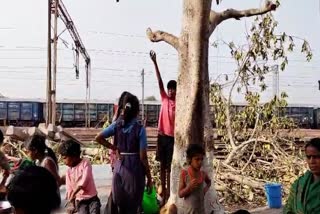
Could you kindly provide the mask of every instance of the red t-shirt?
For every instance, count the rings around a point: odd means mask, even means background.
[[[174,137],[175,114],[175,100],[169,99],[168,94],[167,96],[166,92],[161,92],[161,100],[162,102],[159,116],[158,127],[158,131],[160,135],[165,135],[169,136]]]

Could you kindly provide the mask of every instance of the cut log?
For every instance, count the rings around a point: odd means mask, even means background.
[[[55,133],[54,140],[55,141],[61,141],[61,137],[62,137],[60,133]]]
[[[86,155],[95,156],[100,154],[101,152],[102,151],[98,148],[86,148],[84,149],[83,150],[83,154]]]
[[[258,189],[264,190],[264,183],[256,181],[252,179],[241,175],[237,175],[229,173],[227,173],[222,176],[221,175],[221,179],[233,180],[241,184],[242,184]]]
[[[38,125],[38,129],[46,136],[48,136],[48,131],[46,127],[46,124],[45,123],[41,123]]]
[[[9,136],[14,139],[21,141],[25,141],[29,136],[28,131],[24,129],[19,127],[10,126],[7,128],[6,135]]]
[[[47,131],[48,129],[48,137],[52,138],[53,140],[55,136],[55,134],[57,131],[57,130],[56,126],[52,124],[48,124]]]
[[[43,133],[36,127],[29,127],[27,132],[29,136],[40,135],[45,136],[44,133]]]
[[[69,139],[72,139],[79,144],[83,146],[84,146],[84,144],[76,138],[71,135],[67,132],[62,130],[63,131],[59,132],[61,139],[62,142],[64,142]]]

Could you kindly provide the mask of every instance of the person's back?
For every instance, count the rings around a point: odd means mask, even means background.
[[[139,112],[139,101],[136,96],[129,93],[123,98],[123,107],[121,110],[121,118],[114,122],[107,128],[97,135],[96,141],[101,144],[109,148],[112,148],[117,154],[118,158],[114,165],[112,188],[112,194],[114,203],[122,214],[127,214],[136,213],[142,202],[142,198],[145,187],[145,178],[147,175],[147,184],[150,189],[152,182],[147,156],[147,142],[145,129],[137,120],[137,116]],[[114,135],[114,144],[111,144],[104,139]]]

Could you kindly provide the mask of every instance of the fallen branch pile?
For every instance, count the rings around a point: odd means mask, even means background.
[[[286,199],[288,195],[290,187],[296,178],[306,170],[306,166],[303,160],[303,151],[301,151],[301,146],[297,146],[293,141],[278,138],[273,141],[261,140],[258,139],[247,144],[239,145],[236,149],[236,151],[232,150],[229,153],[226,160],[214,160],[214,166],[216,170],[216,176],[215,180],[219,196],[220,201],[227,206],[235,204],[249,204],[253,207],[260,206],[264,206],[266,203],[266,199],[264,185],[269,182],[275,182],[283,184],[283,198]]]

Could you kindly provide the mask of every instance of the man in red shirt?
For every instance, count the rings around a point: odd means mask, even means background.
[[[162,191],[162,197],[164,202],[168,199],[170,192],[170,179],[171,165],[173,153],[174,143],[174,136],[175,114],[175,108],[176,86],[177,84],[175,80],[170,80],[167,85],[167,89],[168,93],[166,93],[156,60],[156,54],[154,51],[150,51],[150,56],[154,64],[157,78],[159,86],[161,98],[161,106],[158,123],[158,140],[157,147],[156,158],[160,163],[160,175]]]

